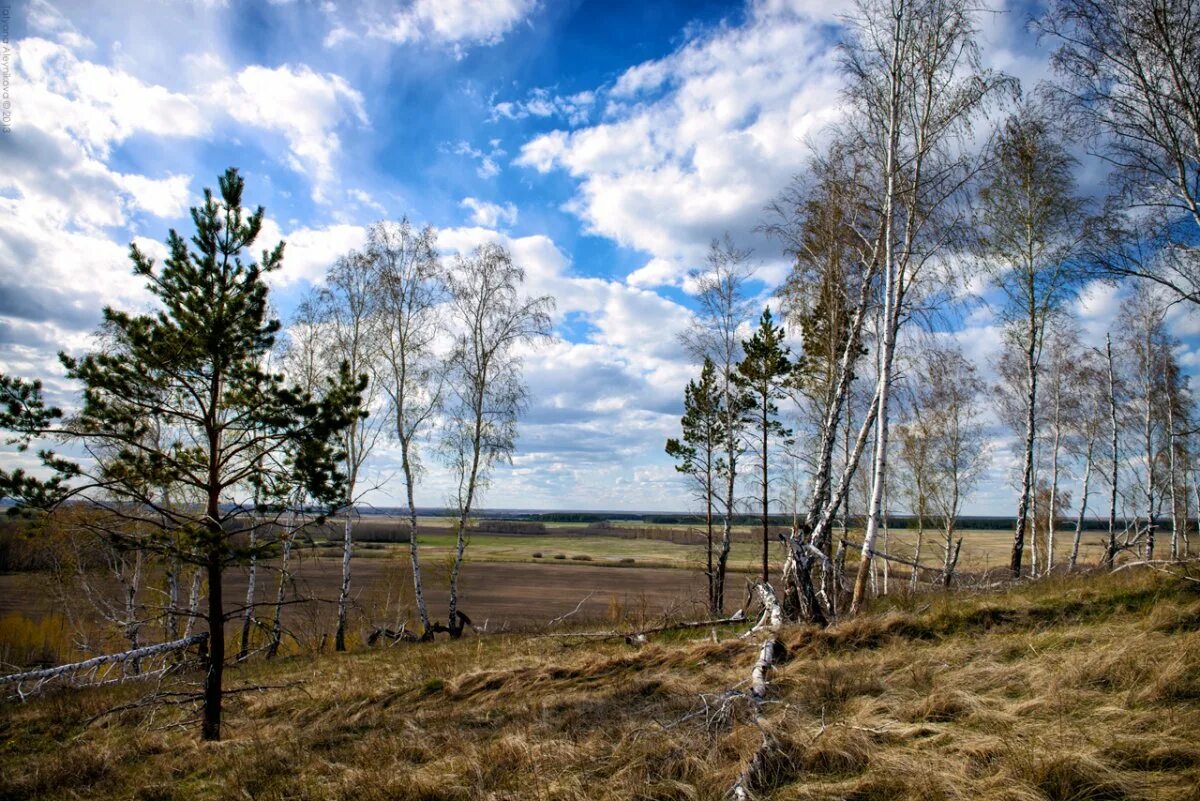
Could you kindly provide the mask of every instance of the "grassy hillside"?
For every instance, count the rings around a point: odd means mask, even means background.
[[[1200,583],[1128,571],[1112,576],[1056,580],[1000,594],[916,597],[824,631],[799,626],[782,631],[790,655],[773,674],[767,702],[758,708],[727,691],[745,688],[757,646],[732,630],[660,637],[639,648],[619,642],[575,644],[552,638],[500,636],[247,666],[230,672],[230,686],[259,688],[229,697],[225,742],[199,743],[186,706],[169,705],[90,718],[146,693],[144,686],[59,693],[24,704],[0,704],[0,798],[511,799],[722,799],[767,732],[774,744],[754,795],[774,799],[1200,799]]]

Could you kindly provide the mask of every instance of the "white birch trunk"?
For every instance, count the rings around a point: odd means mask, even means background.
[[[353,528],[352,517],[354,513],[352,505],[348,505],[343,531],[343,543],[341,580],[337,613],[337,627],[335,641],[335,649],[339,651],[346,651],[345,639],[351,575],[351,561],[353,549]]]
[[[883,200],[884,232],[884,253],[883,264],[884,286],[883,328],[879,362],[880,366],[877,388],[876,441],[865,532],[860,564],[850,608],[850,615],[857,613],[863,603],[867,576],[872,563],[873,550],[878,531],[884,479],[886,475],[889,431],[888,414],[891,376],[898,322],[898,279],[895,252],[896,177],[899,146],[901,71],[901,36],[899,30],[894,30],[889,79],[887,147],[885,155],[885,194]],[[898,14],[896,21],[897,29],[901,21]]]
[[[1167,408],[1169,475],[1170,499],[1172,510],[1171,559],[1178,560],[1180,553],[1179,541],[1181,528],[1177,490],[1176,437],[1174,427],[1174,391],[1168,391],[1166,401]]]
[[[1080,508],[1077,519],[1068,566],[1068,572],[1072,572],[1076,569],[1089,495],[1090,482],[1093,466],[1093,460],[1094,438],[1089,436],[1085,461],[1085,472],[1082,480]]]
[[[1062,392],[1061,383],[1062,379],[1060,374],[1056,380],[1054,420],[1054,435],[1052,447],[1051,466],[1051,482],[1048,514],[1046,555],[1044,573],[1049,576],[1053,571],[1055,542],[1058,482],[1059,476],[1059,457],[1061,445],[1062,428],[1061,421],[1061,396]]]
[[[267,658],[273,658],[278,654],[282,638],[282,611],[286,595],[287,584],[290,580],[290,556],[296,532],[294,527],[283,537],[279,580],[277,584],[270,643],[267,652]]]
[[[255,551],[257,543],[257,527],[253,526],[250,531],[249,545],[251,553],[248,571],[248,583],[243,617],[239,651],[236,660],[240,662],[245,660],[249,654],[250,631],[254,618],[254,606],[256,586],[257,564],[257,555]]]

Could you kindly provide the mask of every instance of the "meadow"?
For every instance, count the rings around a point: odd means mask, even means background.
[[[753,705],[744,692],[758,645],[735,627],[658,635],[639,647],[621,641],[511,634],[247,663],[230,670],[226,739],[216,744],[196,739],[193,707],[172,694],[188,688],[194,675],[157,687],[127,685],[57,693],[0,707],[0,799],[528,799],[723,799],[765,741],[755,797],[767,799],[1094,801],[1117,799],[1184,801],[1200,797],[1200,580],[1127,569],[1112,575],[1056,577],[998,592],[900,594],[874,601],[864,615],[825,629],[787,625],[778,634],[786,650],[773,673],[765,702]]]

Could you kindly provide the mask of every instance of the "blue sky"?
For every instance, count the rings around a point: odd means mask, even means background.
[[[142,307],[148,298],[129,272],[125,251],[132,240],[155,252],[169,227],[187,228],[186,209],[226,166],[238,165],[248,179],[247,201],[268,208],[267,237],[289,242],[284,271],[273,278],[275,302],[284,317],[335,256],[361,243],[366,224],[402,216],[438,227],[444,250],[466,249],[491,238],[507,244],[529,272],[531,289],[558,297],[557,340],[526,359],[532,398],[513,467],[500,469],[483,503],[496,508],[682,509],[690,503],[661,446],[677,429],[683,385],[693,372],[674,336],[688,321],[687,270],[699,264],[710,239],[725,232],[754,249],[764,300],[787,270],[777,245],[753,233],[766,205],[784,186],[841,111],[835,48],[842,3],[811,0],[752,0],[746,3],[553,2],[549,0],[376,0],[372,2],[232,2],[161,0],[107,5],[36,0],[12,6],[12,131],[0,141],[0,370],[45,379],[50,390],[69,398],[53,353],[85,349],[103,304]],[[981,38],[987,63],[1019,76],[1028,89],[1048,74],[1045,53],[1024,27],[1030,8],[1021,5],[981,17]],[[968,511],[1005,514],[1012,505],[1007,433],[994,431],[995,465]],[[984,367],[1000,346],[993,312],[983,304],[947,331]],[[1119,308],[1120,291],[1098,286],[1087,289],[1076,309],[1088,337],[1101,337]],[[381,488],[367,500],[387,505],[399,494],[394,451],[385,444],[374,466]],[[435,506],[446,499],[445,476],[433,469],[420,502]],[[1176,328],[1191,337],[1191,321],[1180,318]]]

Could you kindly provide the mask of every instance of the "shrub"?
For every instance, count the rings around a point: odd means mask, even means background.
[[[592,561],[592,556],[585,554],[572,555],[571,559],[575,561]]]
[[[540,551],[538,552],[533,552],[532,554],[532,558],[539,559],[543,557],[543,555]]]

